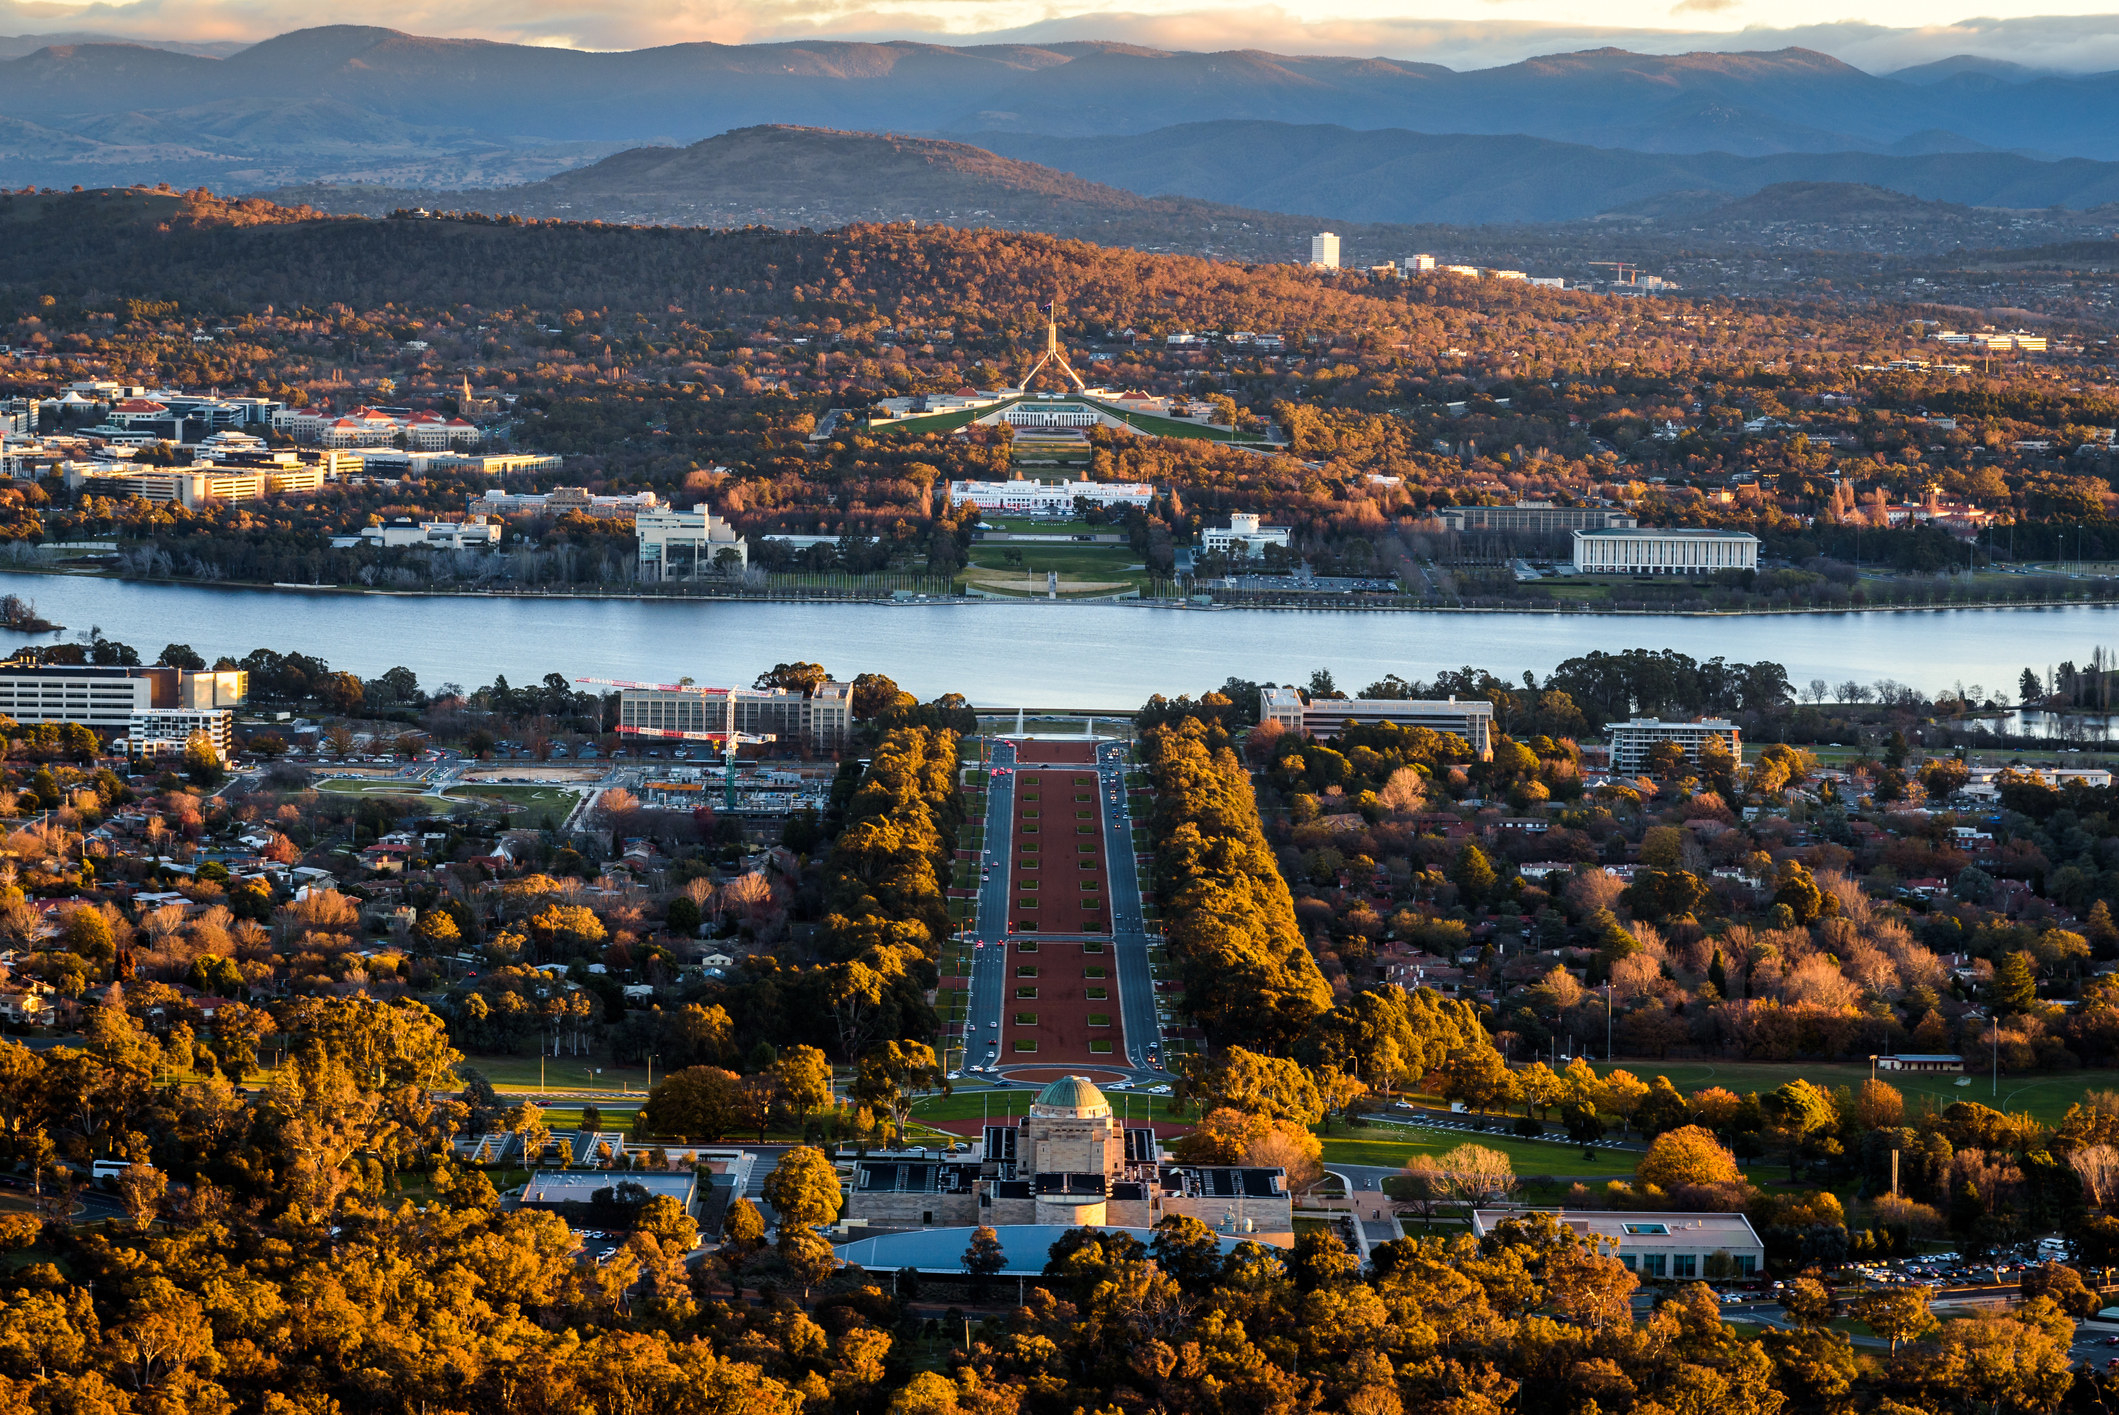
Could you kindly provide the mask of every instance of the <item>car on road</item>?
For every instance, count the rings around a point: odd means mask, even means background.
[[[987,1025],[989,1030],[998,1030],[998,1023],[997,1022],[989,1022]]]

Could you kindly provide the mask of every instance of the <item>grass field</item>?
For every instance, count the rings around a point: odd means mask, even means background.
[[[414,797],[422,795],[426,788],[424,782],[387,779],[334,778],[316,782],[315,790],[336,794],[379,795]]]
[[[1518,1177],[1545,1175],[1584,1176],[1601,1179],[1630,1177],[1640,1156],[1635,1152],[1597,1150],[1593,1159],[1583,1159],[1581,1148],[1574,1144],[1521,1139],[1498,1129],[1490,1133],[1440,1132],[1371,1126],[1355,1135],[1343,1133],[1321,1137],[1325,1163],[1393,1167],[1401,1167],[1417,1155],[1438,1156],[1463,1144],[1475,1144],[1507,1154]]]
[[[1877,1074],[1905,1094],[1909,1107],[1929,1098],[1938,1109],[1963,1099],[2009,1111],[2026,1111],[2048,1124],[2057,1122],[2069,1107],[2090,1090],[2119,1090],[2119,1070],[2081,1070],[2057,1074],[2001,1074],[1997,1096],[1988,1072],[1970,1077],[1970,1085],[1957,1086],[1955,1074]],[[1866,1064],[1674,1061],[1666,1063],[1621,1061],[1615,1064],[1647,1082],[1662,1074],[1682,1093],[1719,1085],[1740,1094],[1753,1091],[1765,1093],[1798,1076],[1827,1089],[1839,1086],[1856,1087],[1871,1074]],[[1614,1068],[1601,1062],[1595,1067],[1601,1074]]]
[[[514,784],[467,784],[450,787],[444,799],[473,798],[501,802],[532,815],[549,812],[557,821],[569,813],[580,798],[578,793],[567,788]]]
[[[1062,578],[1061,590],[1064,594],[1071,580],[1091,584],[1146,588],[1152,578],[1130,545],[1097,546],[1074,543],[975,543],[970,551],[970,567],[989,572],[989,577],[1008,576],[1019,582],[1023,593],[1044,595],[1044,575],[1057,571]],[[980,587],[1005,591],[1011,587],[982,577]],[[1012,553],[1019,556],[1019,563],[1010,563],[1007,557]]]

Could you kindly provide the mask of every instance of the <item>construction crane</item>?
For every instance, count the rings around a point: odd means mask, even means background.
[[[732,812],[736,804],[735,772],[738,748],[747,744],[768,744],[776,741],[776,734],[757,735],[738,732],[706,732],[670,729],[657,729],[621,726],[617,730],[620,735],[658,740],[697,741],[721,744],[723,751],[724,773],[724,808]]]
[[[1636,264],[1619,261],[1595,261],[1587,263],[1593,267],[1611,267],[1617,272],[1611,283],[1633,285],[1640,269]]]
[[[777,738],[774,734],[759,735],[740,733],[735,728],[734,703],[735,689],[687,684],[661,684],[593,677],[578,677],[575,682],[644,691],[691,695],[706,699],[720,698],[725,706],[723,731],[705,731],[645,728],[620,725],[616,730],[620,735],[660,740],[701,741],[719,744],[723,747],[725,808],[733,811],[736,803],[734,770],[740,745],[772,743]]]

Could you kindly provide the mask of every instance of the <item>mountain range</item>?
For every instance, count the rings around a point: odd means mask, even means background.
[[[1613,216],[1697,230],[1770,221],[1775,200],[1787,204],[1783,219],[1857,239],[1865,215],[1938,228],[1972,245],[2004,245],[2024,208],[2073,208],[2073,215],[2046,211],[2030,240],[2109,231],[2119,197],[2119,163],[2034,161],[2006,154],[1900,157],[1866,154],[1647,154],[1515,137],[1448,137],[1250,122],[1185,125],[1135,137],[1083,139],[988,135],[985,147],[945,140],[777,125],[739,129],[689,146],[634,148],[540,181],[501,188],[437,190],[392,186],[286,186],[268,193],[277,201],[370,216],[413,205],[639,223],[832,227],[858,221],[912,221],[1022,229],[1150,248],[1211,249],[1251,258],[1283,258],[1320,227],[1558,223]]]
[[[469,194],[535,186],[484,206],[720,222],[750,209],[819,214],[996,210],[1036,189],[1066,209],[1007,218],[1055,226],[1108,219],[1219,223],[1224,214],[1125,205],[1132,197],[1204,202],[1246,213],[1302,213],[1341,222],[1493,222],[1578,220],[1685,193],[1695,206],[1785,183],[1856,184],[1965,205],[2084,208],[2119,199],[2119,73],[2067,77],[1965,56],[1880,77],[1808,50],[1644,56],[1607,48],[1470,71],[1385,59],[1169,51],[1102,42],[949,46],[912,43],[686,44],[612,54],[417,36],[371,27],[329,25],[238,49],[101,43],[48,44],[0,63],[0,184],[107,185],[164,182],[237,191],[315,184]],[[842,166],[822,130],[965,139],[983,154],[952,153],[953,185],[920,195],[858,180],[822,191],[813,182]],[[800,125],[814,136],[701,150],[698,142],[737,130]],[[1053,184],[1062,173],[1111,190],[1078,202]],[[1051,170],[997,179],[1003,157]],[[807,177],[794,149],[821,164]]]
[[[1437,133],[1514,134],[1654,152],[1919,152],[2024,149],[2062,156],[2119,158],[2119,72],[2075,77],[2015,71],[1989,62],[1941,63],[1886,78],[1811,51],[1645,55],[1606,48],[1472,71],[1390,59],[1164,51],[1114,43],[947,45],[824,41],[743,45],[698,43],[607,53],[416,36],[374,27],[330,26],[288,33],[222,57],[121,43],[54,44],[0,63],[0,115],[101,142],[96,127],[146,119],[154,139],[236,159],[306,159],[302,141],[248,128],[268,114],[295,114],[291,126],[337,137],[352,113],[447,152],[471,142],[537,150],[559,144],[683,143],[743,125],[783,123],[948,135],[1003,132],[1063,136],[1132,135],[1184,123],[1239,119]]]

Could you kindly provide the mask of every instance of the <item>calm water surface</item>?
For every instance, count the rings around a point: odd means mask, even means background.
[[[1290,682],[1326,665],[1350,691],[1389,673],[1421,678],[1470,663],[1513,680],[1593,649],[1669,648],[1697,657],[1780,661],[1795,682],[1892,679],[1927,690],[1975,683],[2010,695],[2024,667],[2086,661],[2095,645],[2119,643],[2119,609],[2097,607],[1738,617],[1233,611],[1189,612],[1095,604],[992,603],[927,607],[349,595],[141,584],[98,578],[0,572],[0,590],[30,599],[71,638],[93,626],[153,657],[166,642],[186,642],[208,658],[264,647],[309,653],[367,677],[404,664],[427,686],[532,680],[550,674],[745,684],[778,661],[816,660],[841,677],[878,670],[923,697],[959,690],[979,704],[1131,709],[1152,693],[1197,692],[1231,677]],[[0,630],[0,645],[34,641]]]

